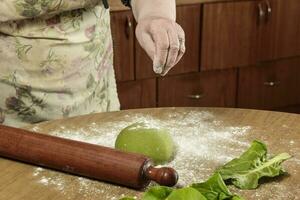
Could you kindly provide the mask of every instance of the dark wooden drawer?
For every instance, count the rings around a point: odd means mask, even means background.
[[[134,32],[133,22],[134,20],[131,11],[124,11],[120,12],[111,12],[111,25],[113,42],[114,56],[114,67],[116,74],[116,81],[123,81],[134,80],[134,37],[135,39]]]
[[[290,106],[282,108],[275,109],[277,110],[275,111],[284,112],[293,113],[300,114],[300,105],[293,105],[295,106]]]
[[[272,109],[294,105],[300,104],[300,58],[292,58],[294,59],[282,60],[262,65],[261,66],[244,68],[245,69],[240,69],[239,78],[238,101],[238,106],[244,108],[267,109]]]
[[[162,107],[171,106],[205,106],[228,107],[235,107],[236,89],[236,83],[237,75],[236,70],[226,70],[222,71],[211,71],[199,73],[169,77],[159,79],[158,84],[158,105]]]
[[[144,80],[134,81],[124,82],[120,82],[117,84],[118,92],[119,97],[121,105],[121,109],[126,109],[143,108],[156,107],[156,80],[154,79],[148,79]]]
[[[185,73],[190,72],[195,72],[199,71],[199,62],[200,48],[200,8],[201,4],[197,5],[177,6],[177,23],[181,25],[185,32],[186,36],[186,52],[184,56],[180,62],[168,73],[168,75]],[[136,40],[136,75],[137,79],[142,79],[156,76],[154,72],[153,73],[152,61],[141,47]]]

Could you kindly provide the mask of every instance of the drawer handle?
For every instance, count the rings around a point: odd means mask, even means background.
[[[264,82],[265,87],[266,86],[273,87],[280,85],[280,81],[266,81],[268,82]]]
[[[127,16],[126,19],[126,25],[125,30],[127,31],[125,31],[127,39],[130,39],[133,26],[130,16]]]
[[[196,94],[194,95],[188,95],[187,98],[194,99],[202,99],[204,96],[204,94]]]
[[[259,20],[258,20],[260,24],[264,19],[265,19],[266,15],[263,4],[261,1],[258,5],[258,12]]]
[[[267,10],[268,15],[270,16],[272,13],[272,8],[270,3],[269,0],[266,0]]]
[[[267,10],[267,21],[268,21],[272,14],[272,8],[270,3],[269,0],[266,0]]]

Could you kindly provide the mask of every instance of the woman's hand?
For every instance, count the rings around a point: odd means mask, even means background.
[[[140,44],[150,57],[153,61],[153,68],[154,72],[163,75],[167,74],[169,70],[177,64],[185,52],[185,35],[183,29],[173,20],[167,18],[159,17],[149,17],[139,21],[136,30],[136,36]]]
[[[150,57],[153,61],[153,70],[157,73],[163,75],[167,74],[170,69],[176,65],[183,55],[185,51],[185,35],[183,29],[176,22],[176,0],[131,0],[133,13],[137,22],[136,36],[140,44]]]

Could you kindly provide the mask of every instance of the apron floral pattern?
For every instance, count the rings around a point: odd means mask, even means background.
[[[47,120],[99,112],[114,111],[120,107],[117,95],[113,66],[113,54],[109,12],[99,1],[87,0],[66,1],[62,0],[0,0],[0,123],[11,126],[18,127]]]

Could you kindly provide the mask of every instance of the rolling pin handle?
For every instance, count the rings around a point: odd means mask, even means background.
[[[145,174],[147,178],[147,179],[151,180],[159,184],[160,185],[167,186],[171,187],[176,185],[178,181],[178,174],[173,168],[165,167],[160,168],[156,168],[152,166],[150,166],[146,169]]]

